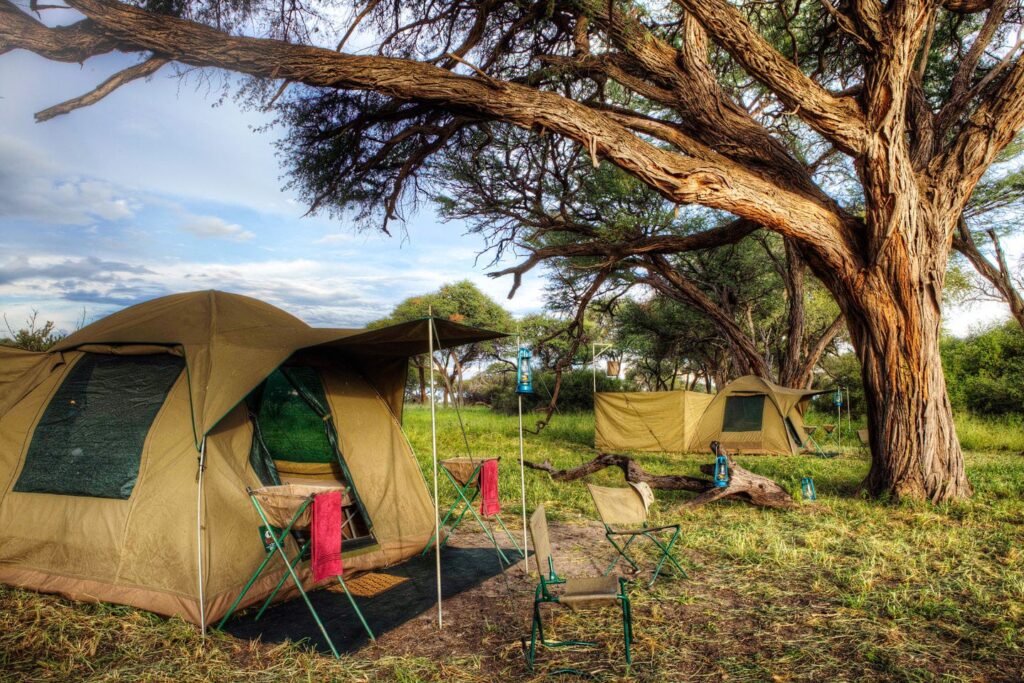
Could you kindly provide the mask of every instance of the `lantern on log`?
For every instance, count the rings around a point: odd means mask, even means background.
[[[530,364],[530,360],[532,355],[529,347],[521,346],[518,352],[517,375],[517,381],[516,394],[534,394],[532,384],[532,369]]]
[[[716,455],[714,470],[714,486],[721,488],[728,487],[730,478],[728,459],[725,455],[720,452],[720,443],[716,441],[711,443],[712,450]]]

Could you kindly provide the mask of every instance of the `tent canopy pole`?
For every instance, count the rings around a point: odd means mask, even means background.
[[[435,516],[435,549],[438,617],[438,629],[443,628],[442,602],[440,524],[438,477],[438,466],[435,399],[433,327],[432,309],[428,308],[428,342],[430,374],[430,391],[432,454],[433,480]]]

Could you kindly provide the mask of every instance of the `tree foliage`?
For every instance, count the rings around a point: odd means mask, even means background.
[[[500,331],[511,331],[513,325],[511,314],[484,293],[468,279],[442,285],[436,292],[410,297],[397,304],[388,316],[370,323],[368,327],[378,327],[425,318],[429,315],[467,325]],[[436,352],[436,369],[443,373],[442,390],[446,405],[451,393],[448,387],[461,383],[465,368],[487,357],[498,357],[502,347],[501,340],[466,345]],[[421,401],[426,400],[428,359],[425,355],[413,357],[411,361],[412,369],[419,384],[419,396]]]
[[[38,311],[32,311],[25,323],[24,327],[14,330],[5,316],[4,320],[8,333],[6,337],[0,338],[0,345],[11,346],[30,351],[47,351],[65,337],[68,333],[57,329],[54,322],[49,320],[41,322],[38,317]]]

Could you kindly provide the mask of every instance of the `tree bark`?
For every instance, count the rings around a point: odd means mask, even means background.
[[[858,287],[848,290],[836,287],[833,291],[845,315],[852,342],[861,364],[873,461],[865,485],[872,495],[942,501],[969,496],[972,490],[965,473],[963,454],[957,436],[940,356],[942,290],[948,257],[948,230],[952,220],[922,203],[890,217],[907,225],[903,237],[884,241],[875,265],[864,270]]]

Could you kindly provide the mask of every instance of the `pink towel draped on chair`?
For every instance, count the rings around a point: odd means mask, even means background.
[[[481,515],[486,516],[491,516],[499,513],[501,509],[498,492],[498,462],[495,458],[491,460],[486,460],[482,465],[479,476],[479,482],[481,498],[480,511]]]
[[[343,571],[342,556],[342,492],[338,490],[319,494],[314,497],[312,505],[313,509],[311,530],[312,538],[312,566],[314,581],[342,575]]]

